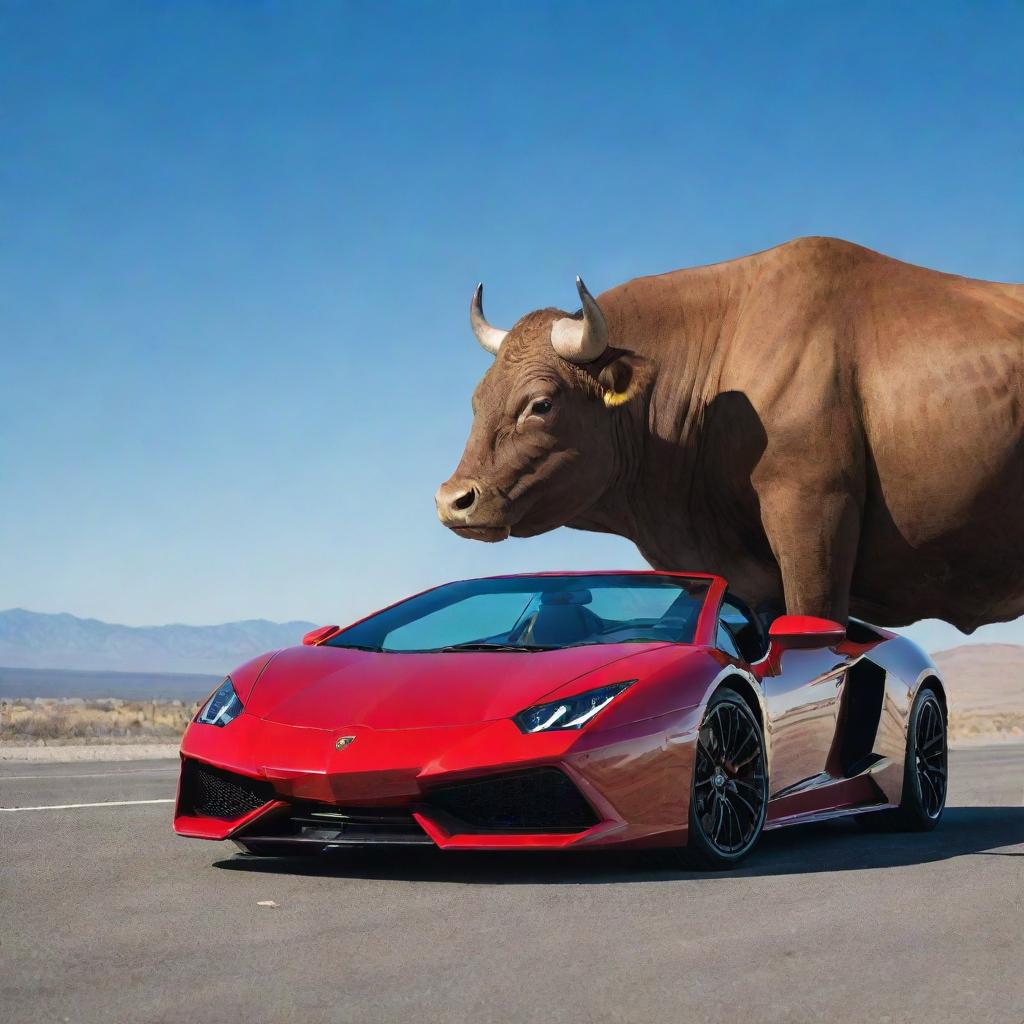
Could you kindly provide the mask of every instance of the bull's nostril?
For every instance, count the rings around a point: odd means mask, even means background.
[[[456,509],[460,511],[464,511],[472,507],[476,500],[476,491],[474,487],[464,492],[454,499],[453,504]]]

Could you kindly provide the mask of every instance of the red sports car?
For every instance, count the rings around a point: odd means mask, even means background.
[[[890,828],[931,829],[943,814],[947,781],[946,695],[932,660],[907,639],[855,620],[848,624],[785,614],[766,625],[714,575],[644,572],[507,576],[448,583],[393,605],[346,628],[327,626],[304,637],[304,645],[261,656],[232,673],[207,700],[185,733],[174,828],[182,836],[234,841],[251,854],[317,852],[358,844],[420,844],[455,850],[675,847],[706,868],[730,867],[750,851],[764,829],[849,815]]]

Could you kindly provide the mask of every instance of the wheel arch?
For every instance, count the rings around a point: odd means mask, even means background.
[[[943,711],[948,727],[949,711],[948,700],[944,684],[936,671],[926,671],[919,680],[914,692],[914,699],[923,688],[930,688],[935,692]]]
[[[715,693],[724,688],[732,690],[737,693],[748,707],[760,726],[769,775],[771,774],[773,757],[771,733],[764,690],[756,676],[743,670],[739,665],[732,664],[716,675],[708,687],[701,705],[700,718],[702,720]]]
[[[737,673],[730,673],[720,678],[711,694],[724,687],[731,689],[738,693],[743,699],[757,719],[762,729],[762,734],[766,736],[767,724],[763,693],[755,684],[744,675]]]

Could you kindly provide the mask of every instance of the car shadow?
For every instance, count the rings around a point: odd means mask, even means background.
[[[923,864],[967,855],[1022,856],[1024,851],[1005,848],[1024,845],[1024,807],[948,807],[939,828],[929,833],[869,833],[848,819],[766,832],[757,848],[738,869],[717,873],[696,872],[681,865],[673,853],[664,851],[446,852],[431,848],[356,848],[308,857],[257,857],[241,854],[214,863],[221,870],[284,875],[455,883],[473,885],[602,884],[697,879],[710,881],[722,877],[750,877],[887,868]]]

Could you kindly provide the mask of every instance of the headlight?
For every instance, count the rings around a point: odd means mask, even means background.
[[[523,733],[560,730],[578,730],[636,680],[631,680],[602,687],[558,701],[534,706],[516,715],[514,721]]]
[[[230,678],[226,678],[200,710],[195,720],[200,723],[223,727],[236,718],[243,711],[243,705],[236,693]]]

